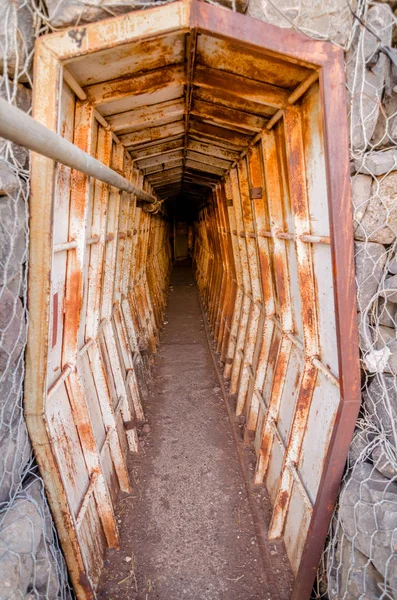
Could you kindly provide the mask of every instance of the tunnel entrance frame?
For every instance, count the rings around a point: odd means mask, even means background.
[[[58,131],[60,120],[59,106],[63,76],[78,97],[81,91],[62,68],[71,61],[114,46],[179,30],[208,32],[221,38],[236,40],[250,48],[286,56],[290,61],[310,67],[320,83],[327,180],[331,246],[333,266],[336,327],[338,346],[340,401],[331,436],[308,534],[294,586],[292,598],[299,600],[308,597],[323,546],[345,463],[360,404],[360,383],[357,339],[352,220],[351,213],[344,65],[342,50],[326,42],[312,40],[292,31],[275,27],[199,1],[183,0],[162,7],[141,11],[44,37],[37,41],[35,59],[34,117],[53,131]],[[32,160],[29,286],[29,329],[26,364],[25,411],[33,446],[44,481],[73,584],[79,598],[95,598],[94,587],[90,581],[89,567],[76,528],[76,516],[72,514],[64,480],[57,458],[56,445],[65,441],[55,437],[46,412],[49,391],[54,389],[54,381],[48,388],[48,354],[55,302],[51,289],[51,278],[54,256],[53,222],[58,171],[55,162],[33,153]],[[108,545],[117,545],[117,527],[113,512],[113,503],[95,450],[91,457],[87,489],[78,512],[87,510],[88,500],[96,490],[94,508],[105,531]],[[111,317],[115,333],[109,334],[109,345],[113,344],[115,354],[128,352],[131,332],[127,330],[126,314],[122,313],[120,301]],[[87,149],[94,118],[101,124],[100,118],[91,111],[89,104],[81,102],[80,144]],[[155,317],[150,312],[144,290],[140,290],[140,301],[153,334],[165,301],[165,292],[157,289],[159,308]],[[96,341],[100,323],[92,321],[94,335],[84,341],[92,366],[99,351]],[[103,161],[109,160],[110,133],[102,123],[98,158]],[[75,377],[73,363],[81,349],[71,345],[69,361],[63,365],[62,381]],[[79,297],[71,301],[68,328],[79,313]],[[123,160],[119,149],[119,163],[112,166],[117,170],[130,169],[130,178],[139,177]],[[130,487],[121,458],[118,475],[126,488]],[[86,178],[74,172],[74,186],[91,185]],[[299,94],[279,110],[271,125],[299,98]],[[79,240],[69,241],[65,251],[78,254]],[[97,197],[113,193],[101,184],[95,184]],[[113,235],[121,239],[128,239],[127,224],[124,231],[115,229]],[[147,216],[143,231],[145,242],[152,217]],[[113,437],[114,453],[120,453],[119,442]],[[103,229],[98,235],[103,251],[105,242]],[[109,434],[116,426],[107,424],[107,437],[111,446]],[[84,212],[78,215],[82,235]],[[104,387],[103,373],[97,372],[96,376]],[[120,348],[119,339],[124,339],[125,348]],[[133,196],[123,200],[135,204]],[[90,460],[88,447],[85,461]],[[145,260],[144,252],[138,260]],[[100,371],[104,364],[99,360]],[[115,418],[108,414],[108,421]]]

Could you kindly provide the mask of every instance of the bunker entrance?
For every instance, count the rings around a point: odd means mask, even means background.
[[[126,192],[35,153],[32,162],[31,237],[29,293],[30,329],[28,345],[25,406],[28,425],[77,597],[94,598],[106,548],[119,546],[119,534],[114,509],[120,491],[132,491],[126,456],[139,451],[137,428],[144,422],[148,380],[159,342],[173,259],[190,259],[237,416],[245,416],[245,439],[251,443],[256,456],[253,484],[266,484],[272,508],[268,539],[284,541],[294,580],[291,598],[308,599],[327,531],[359,405],[358,353],[356,347],[354,281],[342,51],[336,48],[201,2],[183,1],[43,37],[38,42],[35,61],[34,118],[133,183],[136,193]]]

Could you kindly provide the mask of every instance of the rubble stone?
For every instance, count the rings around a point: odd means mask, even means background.
[[[59,586],[57,568],[54,558],[49,550],[43,536],[35,558],[35,567],[30,586],[41,597],[47,600],[57,600],[59,596]]]
[[[397,477],[397,458],[396,449],[391,446],[391,449],[393,449],[394,456],[394,460],[390,460],[386,453],[381,444],[378,444],[374,449],[372,453],[372,457],[373,463],[377,470],[385,477],[389,479],[393,479]]]
[[[361,158],[355,159],[354,163],[356,172],[363,174],[367,174],[378,177],[397,169],[397,149],[391,149],[389,150],[372,152],[365,155]]]
[[[7,95],[3,77],[0,76],[0,97],[9,101],[10,101],[21,110],[28,113],[32,104],[32,93],[30,88],[19,83],[9,82],[9,96]],[[19,168],[25,169],[28,167],[29,153],[27,149],[12,143],[10,143],[0,137],[0,158],[4,160],[5,159],[10,162],[15,162]],[[11,149],[11,153],[9,152],[9,148]],[[0,6],[2,1],[0,0]]]
[[[21,484],[21,481],[26,470],[26,466],[32,455],[32,450],[26,425],[22,415],[22,411],[19,410],[20,415],[16,417],[13,422],[2,427],[0,434],[0,507],[3,502],[8,502]]]
[[[395,254],[389,262],[387,266],[388,271],[392,274],[394,275],[397,274],[397,255]]]
[[[0,432],[0,504],[7,502],[16,492],[26,468],[27,463],[31,458],[31,446],[23,415],[22,399],[23,385],[22,359],[14,368],[8,370],[0,376],[0,421],[1,425]]]
[[[393,171],[382,178],[373,181],[370,198],[362,218],[355,231],[355,235],[356,239],[365,241],[376,242],[382,244],[389,244],[393,242],[397,235],[397,171]]]
[[[350,541],[354,542],[354,547],[371,560],[372,564],[387,581],[393,591],[397,593],[397,557],[393,532],[397,527],[397,485],[381,475],[373,466],[366,463],[357,463],[341,492],[339,515],[341,519],[344,532]]]
[[[28,3],[24,0],[0,0],[0,73],[4,73],[6,68],[8,75],[12,78],[21,79],[21,74],[26,73],[30,70],[32,59],[32,53],[34,45],[34,37],[35,33],[34,28],[32,11]]]
[[[367,28],[357,30],[355,41],[347,54],[347,84],[352,98],[351,119],[351,142],[354,150],[365,150],[373,135],[378,120],[385,79],[389,68],[389,58],[383,53],[377,53],[379,43],[377,39],[370,31],[376,31],[382,45],[391,46],[392,33],[394,18],[390,6],[383,4],[375,4],[369,10],[366,17]]]
[[[22,409],[23,377],[23,365],[21,359],[14,367],[11,371],[11,369],[2,374],[0,378],[0,422],[7,426],[14,421]]]
[[[357,229],[364,216],[371,194],[373,179],[370,175],[358,174],[351,178],[352,201],[354,210],[354,228]]]
[[[385,249],[383,245],[369,242],[355,242],[355,260],[358,306],[360,311],[364,311],[376,293],[382,276],[387,257]]]
[[[54,27],[59,27],[76,26],[80,24],[88,23],[133,11],[146,6],[144,2],[140,3],[132,0],[105,0],[99,3],[77,0],[62,0],[62,3],[57,0],[45,0],[47,6],[50,24]]]
[[[397,307],[395,303],[390,302],[386,301],[382,298],[379,298],[378,305],[378,310],[377,323],[389,327],[397,327]]]
[[[211,0],[210,4],[211,3],[218,4],[225,7],[240,13],[245,13],[247,9],[249,2],[249,0]]]
[[[57,27],[78,26],[76,25],[92,22],[133,11],[146,6],[144,2],[140,4],[131,0],[106,0],[100,3],[96,7],[93,2],[83,2],[80,0],[63,0],[61,4],[58,0],[46,0],[50,22],[52,26]],[[213,0],[212,3],[221,5],[238,12],[245,13],[248,5],[248,0]],[[153,0],[152,5],[156,4]],[[176,0],[168,0],[170,2]]]
[[[14,503],[7,512],[0,528],[0,599],[15,600],[22,597],[27,593],[29,584],[32,578],[34,566],[34,559],[40,544],[43,524],[39,506],[26,494],[22,494]]]
[[[330,40],[344,46],[349,37],[352,25],[352,16],[344,0],[330,0],[326,3],[310,0],[279,0],[276,5],[270,0],[250,0],[247,11],[248,15],[278,26],[286,28],[296,27],[312,36],[314,32],[317,36]],[[352,1],[352,6],[356,6],[356,2]]]
[[[15,197],[17,194],[20,187],[20,179],[12,168],[10,164],[0,161],[0,196],[5,195]]]
[[[27,257],[27,236],[26,207],[23,199],[19,197],[15,199],[7,196],[0,196],[0,286],[5,285],[16,277],[21,278],[23,265]]]
[[[373,434],[359,430],[355,434],[350,445],[349,452],[349,464],[351,465],[357,462],[357,460],[363,460],[367,458],[364,452],[371,440]]]
[[[380,596],[384,582],[384,578],[376,569],[370,561],[368,557],[358,550],[353,545],[344,535],[339,537],[334,564],[334,568],[331,569],[328,585],[328,595],[330,600],[339,600],[342,598],[345,600],[371,600]]]
[[[20,355],[25,345],[26,337],[26,320],[21,300],[10,292],[6,287],[0,288],[0,375],[8,367],[16,362]]]
[[[378,374],[372,380],[368,387],[363,394],[363,403],[374,425],[380,432],[384,432],[391,442],[397,446],[397,439],[394,439],[393,429],[397,429],[397,390],[394,377],[382,374]]]
[[[379,294],[384,298],[393,303],[397,303],[397,275],[393,275],[393,276],[386,278],[382,287],[382,289]]]
[[[386,327],[381,325],[376,328],[374,332],[375,344],[375,349],[380,350],[384,348],[388,348],[390,353],[387,362],[384,367],[383,372],[388,373],[397,374],[397,347],[396,330],[390,327]]]
[[[378,119],[371,144],[376,147],[381,148],[395,146],[397,138],[397,94],[393,93],[389,95],[385,93],[382,100],[382,110],[380,110]]]

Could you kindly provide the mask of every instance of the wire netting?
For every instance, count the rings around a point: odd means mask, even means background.
[[[29,178],[29,152],[0,138],[0,600],[23,599],[67,600],[72,596],[65,565],[41,480],[34,460],[23,413],[24,353],[28,322],[27,305],[28,214]],[[29,1],[6,1],[0,2],[0,96],[28,113],[31,109],[32,63],[34,40],[42,28],[42,22],[37,13],[37,6]]]
[[[397,0],[374,2],[366,0],[250,0],[248,14],[283,27],[294,28],[311,37],[331,41],[345,49],[348,104],[351,142],[351,165],[354,217],[363,403],[349,455],[338,504],[332,522],[312,597],[318,599],[397,599],[397,210],[397,39]],[[0,139],[0,600],[19,598],[71,598],[66,569],[33,455],[23,415],[24,352],[28,322],[27,305],[29,154],[24,149]],[[123,0],[1,0],[0,5],[0,96],[27,112],[31,109],[32,61],[35,38],[42,33],[119,14],[129,10],[167,3]],[[230,0],[229,9],[242,10],[244,1]]]

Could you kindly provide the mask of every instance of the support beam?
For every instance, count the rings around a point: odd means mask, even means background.
[[[289,90],[229,73],[228,72],[197,65],[193,82],[198,87],[210,89],[218,89],[230,93],[243,99],[276,108],[281,108],[286,105],[290,92]]]
[[[131,96],[141,95],[145,93],[152,93],[158,90],[163,90],[168,87],[174,87],[184,83],[185,78],[184,65],[173,65],[151,71],[138,75],[134,75],[95,84],[83,88],[88,100],[96,106],[113,102]]]
[[[10,141],[78,171],[124,191],[134,194],[139,199],[149,203],[156,203],[157,199],[132,183],[58,134],[50,130],[19,109],[7,103],[4,99],[0,99],[0,136]]]

